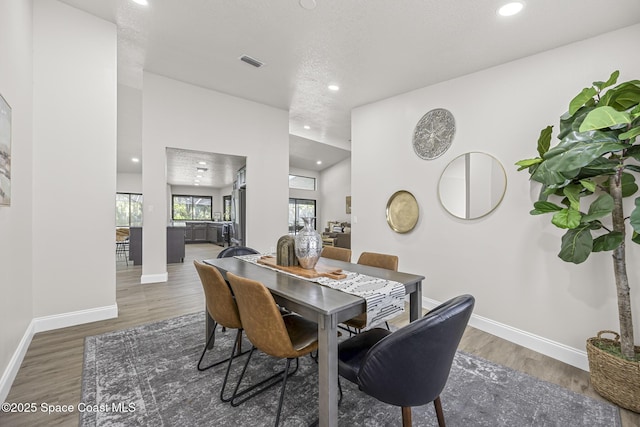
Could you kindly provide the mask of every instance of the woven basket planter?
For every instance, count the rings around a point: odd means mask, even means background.
[[[607,352],[597,347],[594,343],[602,343],[620,347],[619,334],[612,331],[600,331],[596,337],[587,339],[587,352],[589,364],[591,383],[596,391],[603,397],[621,407],[636,412],[640,413],[640,362],[628,361]],[[613,334],[615,339],[601,338],[605,333]],[[640,347],[636,346],[634,351],[640,354]]]

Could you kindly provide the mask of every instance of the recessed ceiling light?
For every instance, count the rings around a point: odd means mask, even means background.
[[[196,183],[199,183],[201,181],[197,179],[193,181]]]
[[[338,85],[332,84],[328,86],[328,89],[332,91],[338,91],[340,89]]]
[[[203,176],[201,175],[197,175],[196,178],[203,178]]]
[[[524,7],[524,3],[520,2],[511,2],[504,5],[498,9],[497,13],[502,16],[512,16],[520,12]]]
[[[205,168],[198,167],[198,168],[196,169],[198,173],[199,172],[203,173],[207,171],[209,169]]]
[[[198,183],[194,183],[194,186],[198,186],[201,184]]]
[[[140,5],[147,6],[148,6],[148,1],[146,0],[131,0],[134,2]]]
[[[317,165],[321,165],[322,163],[321,159],[320,161],[319,159],[316,163]]]
[[[309,130],[310,128],[310,126],[308,125],[304,125],[304,129]]]
[[[135,157],[130,160],[133,162],[138,163],[140,161],[139,158],[138,158]]]
[[[198,164],[202,165],[206,165],[207,163],[204,161],[199,161]]]

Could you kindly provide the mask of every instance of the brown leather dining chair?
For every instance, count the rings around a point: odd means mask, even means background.
[[[293,313],[282,315],[270,291],[261,283],[257,281],[227,273],[227,277],[234,293],[245,333],[247,337],[253,346],[238,380],[231,402],[232,406],[236,406],[268,388],[282,381],[282,386],[274,425],[278,426],[282,410],[287,378],[297,370],[299,357],[309,354],[318,348],[317,333],[317,324]],[[241,392],[237,392],[241,383],[252,355],[255,349],[277,358],[286,359],[285,368],[282,372],[282,376],[275,381],[245,398],[237,399],[255,386],[261,385],[275,376],[270,377],[263,381]],[[291,361],[296,359],[296,367],[293,372],[289,372]]]
[[[350,249],[343,248],[330,246],[322,247],[321,257],[347,262],[351,262],[351,258],[352,252]]]
[[[203,371],[229,361],[227,372],[220,394],[221,400],[227,402],[232,399],[224,397],[225,388],[232,359],[248,352],[249,351],[241,352],[241,343],[243,327],[236,302],[229,286],[217,268],[198,261],[194,259],[194,264],[199,276],[204,290],[206,303],[206,309],[209,315],[215,321],[197,365],[198,371]],[[202,363],[208,348],[212,348],[215,341],[215,334],[217,325],[227,328],[237,330],[236,335],[230,356],[221,360],[214,362],[207,366],[203,367]]]
[[[370,252],[362,252],[358,260],[358,264],[381,268],[394,271],[397,271],[398,267],[398,256],[394,255]],[[344,324],[348,327],[348,331],[352,334],[351,328],[353,328],[359,333],[366,325],[367,320],[366,313],[363,313],[355,317],[344,322]],[[387,325],[387,329],[389,329],[388,324]]]

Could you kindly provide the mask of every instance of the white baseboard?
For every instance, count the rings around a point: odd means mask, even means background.
[[[118,309],[117,304],[108,306],[54,315],[35,318],[32,323],[34,324],[34,333],[42,332],[57,329],[104,320],[118,317]]]
[[[117,304],[114,305],[49,316],[45,316],[32,319],[0,379],[0,402],[4,402],[9,392],[33,337],[37,333],[87,323],[118,317],[118,311]]]
[[[472,314],[469,325],[481,330],[555,359],[576,367],[585,371],[589,370],[586,350],[579,350],[534,334],[509,326],[478,315]],[[436,307],[440,303],[434,300],[423,297],[423,307],[429,309]]]
[[[156,274],[142,275],[140,284],[154,283],[167,282],[168,280],[168,273],[164,272],[166,273]]]
[[[25,355],[31,342],[34,333],[34,321],[32,320],[28,326],[14,353],[9,361],[7,367],[0,378],[0,402],[5,402]]]

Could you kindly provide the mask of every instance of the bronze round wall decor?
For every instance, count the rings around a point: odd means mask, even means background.
[[[417,223],[419,216],[419,206],[414,196],[409,191],[401,190],[396,192],[389,198],[386,209],[386,216],[387,222],[392,230],[398,233],[406,233],[412,230]]]
[[[456,129],[454,115],[449,111],[442,108],[437,108],[428,112],[420,119],[415,128],[413,138],[413,147],[415,152],[420,158],[428,160],[434,159],[445,153],[451,145]]]

